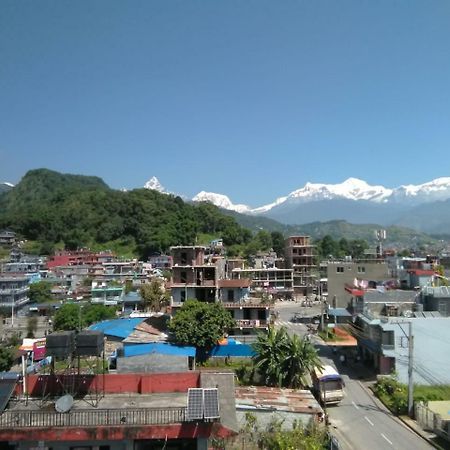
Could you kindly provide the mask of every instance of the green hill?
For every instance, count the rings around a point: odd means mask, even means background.
[[[209,204],[191,205],[183,202],[181,198],[145,189],[140,189],[124,192],[111,189],[99,178],[76,175],[66,175],[44,169],[29,171],[15,188],[0,197],[0,228],[10,228],[25,238],[42,243],[43,250],[49,251],[57,243],[68,248],[73,248],[113,243],[127,247],[142,257],[157,251],[166,251],[171,245],[194,244],[199,234],[209,234],[222,237],[227,245],[243,244],[250,241],[252,237],[250,232],[237,224],[233,218],[221,214],[218,208]]]

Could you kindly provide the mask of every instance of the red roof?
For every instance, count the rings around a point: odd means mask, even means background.
[[[424,275],[431,276],[435,274],[434,270],[429,270],[415,269],[411,269],[413,270],[408,270],[408,273],[412,273],[418,276],[422,276]]]

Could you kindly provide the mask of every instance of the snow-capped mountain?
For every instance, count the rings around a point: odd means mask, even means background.
[[[418,204],[426,202],[446,200],[446,199],[450,198],[450,177],[442,177],[426,183],[418,185],[403,185],[393,191],[390,200],[393,201],[406,201],[410,203]]]
[[[263,214],[284,204],[293,203],[297,204],[337,199],[369,202],[377,204],[385,204],[401,202],[407,202],[414,205],[434,201],[450,199],[450,177],[444,177],[419,185],[407,185],[392,189],[377,185],[370,185],[365,181],[355,178],[350,178],[339,184],[306,183],[305,186],[277,199],[271,203],[255,208],[240,204],[234,204],[226,195],[202,191],[194,197],[192,201],[208,201],[222,208],[249,214]]]
[[[3,182],[0,184],[13,188],[14,186],[15,185],[9,182]]]
[[[252,212],[251,208],[246,205],[240,204],[233,204],[230,199],[226,195],[208,192],[202,191],[195,196],[191,199],[195,202],[209,202],[221,208],[234,211],[241,213],[250,213]]]
[[[163,186],[162,186],[157,177],[153,176],[150,180],[145,183],[144,188],[151,190],[155,190],[161,193],[168,193]]]

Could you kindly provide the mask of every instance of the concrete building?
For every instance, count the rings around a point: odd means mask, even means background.
[[[351,302],[352,296],[356,296],[354,292],[349,292],[346,287],[351,286],[355,286],[355,279],[360,281],[372,282],[374,283],[390,279],[390,275],[388,265],[382,260],[358,260],[356,261],[327,261],[327,268],[328,301],[330,306],[335,308],[340,307],[347,308]]]
[[[293,270],[293,282],[294,294],[307,296],[312,293],[316,283],[315,275],[313,272],[316,268],[314,250],[315,246],[311,244],[311,240],[309,236],[292,236],[285,240],[285,261],[286,267]]]
[[[71,375],[70,386],[73,397],[67,398],[68,379],[48,375],[27,375],[27,385],[28,397],[23,394],[22,385],[13,380],[9,383],[12,388],[0,414],[0,447],[15,450],[31,450],[35,448],[45,448],[55,450],[77,449],[120,450],[154,450],[164,448],[176,450],[206,450],[214,437],[228,437],[236,434],[238,430],[234,390],[234,377],[232,373],[203,373],[191,371],[178,373],[81,375]],[[194,409],[189,398],[189,391],[193,387],[201,398]],[[218,401],[218,411],[210,415],[211,403],[207,401],[207,393],[209,398],[213,393]],[[102,392],[93,405],[90,395],[94,385]],[[67,401],[57,403],[65,393]],[[8,402],[12,395],[14,401]]]
[[[450,361],[446,356],[450,339],[450,319],[439,317],[425,317],[420,313],[413,313],[422,317],[395,317],[377,316],[366,313],[358,316],[355,328],[358,342],[358,346],[364,362],[373,367],[375,372],[381,374],[391,374],[394,370],[402,383],[408,384],[409,327],[411,323],[414,340],[414,364],[413,373],[414,383],[427,385],[444,384],[450,384]]]
[[[29,293],[29,277],[23,274],[2,273],[0,276],[0,307],[7,308],[14,310],[24,305],[29,302],[28,291]]]

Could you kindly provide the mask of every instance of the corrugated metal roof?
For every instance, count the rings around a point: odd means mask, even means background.
[[[145,320],[144,318],[123,318],[121,319],[116,319],[104,321],[98,323],[90,326],[89,329],[92,330],[103,331],[106,336],[111,336],[120,338],[124,339],[130,335],[134,331],[135,327]]]
[[[247,387],[236,387],[235,392],[237,407],[240,405],[255,406],[262,409],[272,408],[281,411],[288,411],[298,413],[305,413],[312,414],[322,412],[322,409],[310,391],[306,390],[283,389],[277,388],[253,386]]]
[[[196,348],[188,346],[178,346],[166,343],[149,343],[145,344],[124,344],[124,356],[126,357],[143,355],[153,353],[157,353],[161,354],[189,357],[194,357],[196,353]]]

